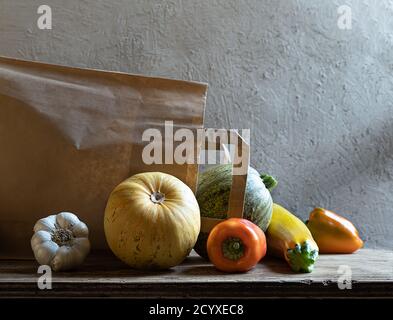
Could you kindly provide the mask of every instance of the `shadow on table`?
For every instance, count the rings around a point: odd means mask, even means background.
[[[184,267],[179,273],[184,275],[195,276],[218,275],[229,275],[230,273],[221,272],[214,267],[211,263],[206,260],[199,257],[190,257],[184,262]],[[253,269],[249,271],[251,272],[259,274],[269,273],[270,277],[272,274],[291,275],[296,274],[290,268],[285,261],[277,258],[271,257],[266,257]]]
[[[295,274],[284,260],[274,257],[265,257],[259,264],[263,264],[266,269],[273,273],[280,274],[290,275],[291,274]]]

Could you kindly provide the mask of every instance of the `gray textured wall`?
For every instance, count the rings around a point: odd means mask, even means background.
[[[390,235],[393,227],[393,115],[393,80],[393,6],[392,1],[258,0],[111,1],[83,0],[30,1],[0,0],[0,54],[15,57],[82,67],[90,67],[204,81],[210,84],[206,116],[206,126],[217,127],[252,128],[252,165],[258,169],[276,174],[281,184],[274,194],[275,200],[291,209],[305,219],[313,206],[323,206],[344,214],[354,221],[369,246],[393,247],[393,239]],[[53,31],[42,31],[37,28],[37,7],[42,4],[50,4],[53,11]],[[351,5],[353,15],[353,30],[342,31],[337,26],[337,7],[343,4]]]

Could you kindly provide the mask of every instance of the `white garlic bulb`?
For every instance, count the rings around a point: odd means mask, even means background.
[[[48,265],[55,271],[67,270],[72,269],[83,263],[84,260],[90,250],[90,243],[88,239],[89,232],[85,223],[81,222],[75,214],[68,212],[61,212],[61,213],[38,220],[34,227],[34,234],[31,240],[31,246],[38,263],[42,265]]]

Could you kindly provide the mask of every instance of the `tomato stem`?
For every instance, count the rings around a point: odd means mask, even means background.
[[[230,237],[225,240],[222,244],[222,248],[223,256],[231,260],[237,260],[241,258],[244,254],[244,245],[241,239],[240,238]]]

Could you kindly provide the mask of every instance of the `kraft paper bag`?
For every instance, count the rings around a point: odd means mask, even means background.
[[[103,218],[105,206],[110,193],[116,185],[133,174],[149,171],[162,171],[178,177],[195,191],[197,180],[198,164],[161,164],[147,165],[142,158],[142,151],[149,141],[143,141],[142,136],[146,129],[155,128],[166,138],[164,123],[168,121],[173,122],[173,130],[184,128],[190,129],[197,138],[197,130],[202,130],[207,88],[206,84],[102,71],[75,68],[4,58],[0,57],[0,258],[32,258],[30,241],[34,224],[38,219],[63,211],[73,212],[89,226],[92,249],[105,249],[106,243],[103,228]],[[195,160],[199,157],[200,146],[195,138]],[[172,141],[163,140],[163,153]]]

